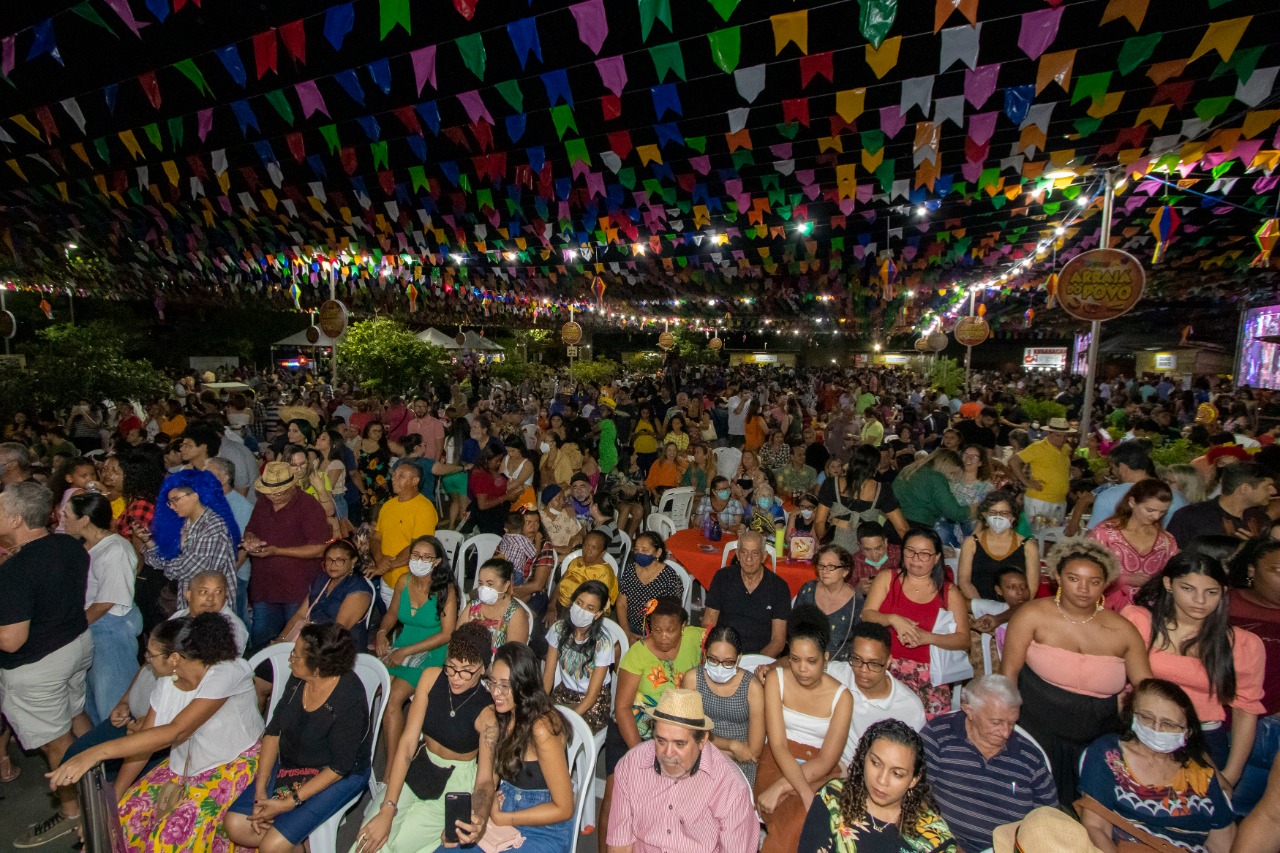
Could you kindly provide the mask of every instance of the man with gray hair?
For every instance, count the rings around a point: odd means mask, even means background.
[[[1023,700],[1016,685],[1006,676],[995,674],[975,678],[961,689],[961,710],[934,718],[921,732],[925,747],[927,771],[932,791],[951,830],[964,851],[976,853],[992,846],[992,832],[997,826],[1021,820],[1037,806],[1058,806],[1056,785],[1044,753],[1031,737],[1015,730]]]
[[[0,444],[0,490],[12,484],[31,480],[30,463],[30,453],[27,447],[17,442],[5,442]]]
[[[0,495],[0,539],[13,553],[0,567],[0,710],[10,723],[24,749],[41,749],[52,771],[57,769],[73,739],[89,730],[91,722],[85,712],[86,676],[93,659],[93,646],[84,609],[89,566],[88,552],[71,536],[48,532],[53,496],[45,486],[32,482],[10,483]],[[75,787],[58,788],[61,811],[31,827],[14,845],[21,847],[35,847],[74,832],[79,816]]]

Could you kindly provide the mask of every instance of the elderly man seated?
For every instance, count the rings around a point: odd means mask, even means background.
[[[921,731],[926,753],[926,765],[931,788],[949,827],[965,852],[976,853],[991,847],[993,830],[1000,825],[1018,821],[1038,806],[1057,806],[1057,790],[1046,758],[1032,739],[1014,730],[1023,700],[1015,684],[1005,676],[993,674],[971,680],[962,690],[960,711],[936,717]]]
[[[758,533],[748,530],[739,538],[735,562],[719,570],[714,577],[706,597],[703,626],[707,630],[722,622],[733,627],[742,638],[742,653],[778,656],[785,645],[786,622],[790,612],[791,592],[786,582],[765,566],[766,547],[764,538]]]

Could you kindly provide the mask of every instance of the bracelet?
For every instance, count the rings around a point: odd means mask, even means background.
[[[290,791],[295,808],[296,807],[301,807],[304,801],[300,797],[297,788],[290,788]]]
[[[380,809],[390,806],[393,812],[393,816],[398,815],[398,804],[395,800],[385,799]]]

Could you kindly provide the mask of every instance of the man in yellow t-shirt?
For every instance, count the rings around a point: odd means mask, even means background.
[[[1065,517],[1066,501],[1069,485],[1072,449],[1067,443],[1067,437],[1078,432],[1069,426],[1065,418],[1054,418],[1049,421],[1044,437],[1010,458],[1010,467],[1015,476],[1025,485],[1024,513],[1028,520],[1040,515],[1062,521]]]
[[[437,512],[430,500],[419,493],[421,470],[410,460],[404,460],[396,466],[392,476],[393,498],[385,502],[379,510],[370,548],[375,557],[369,576],[383,578],[380,593],[385,605],[389,605],[395,584],[407,571],[411,543],[420,536],[434,535],[438,520]]]
[[[618,580],[613,569],[605,559],[605,553],[609,543],[607,535],[601,531],[593,531],[586,534],[582,544],[582,555],[571,561],[557,587],[557,600],[550,603],[547,618],[550,623],[554,621],[557,602],[560,608],[569,607],[571,597],[576,589],[587,580],[599,580],[609,588],[609,602],[612,606],[618,596]]]

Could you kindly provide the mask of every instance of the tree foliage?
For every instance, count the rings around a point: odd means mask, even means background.
[[[382,316],[352,323],[338,345],[339,370],[366,391],[382,394],[404,394],[417,387],[424,380],[435,382],[444,376],[448,357],[446,352],[417,338],[409,328],[399,321]]]
[[[712,350],[708,345],[709,340],[704,333],[699,333],[683,329],[674,332],[677,343],[677,352],[685,365],[710,365],[719,364],[724,361],[723,350]]]
[[[941,390],[950,397],[954,397],[964,389],[965,371],[958,363],[956,359],[951,358],[937,357],[928,369],[928,377],[932,386]]]
[[[82,325],[59,324],[38,330],[35,340],[18,347],[27,358],[27,369],[11,367],[0,375],[0,407],[6,414],[19,408],[66,409],[84,399],[94,402],[124,399],[145,400],[165,395],[169,387],[168,379],[148,361],[128,357],[140,344],[140,338],[118,322],[96,320]]]
[[[603,356],[598,356],[592,360],[582,360],[574,363],[572,374],[575,382],[586,384],[597,384],[601,386],[609,384],[621,374],[622,366],[617,362]]]

